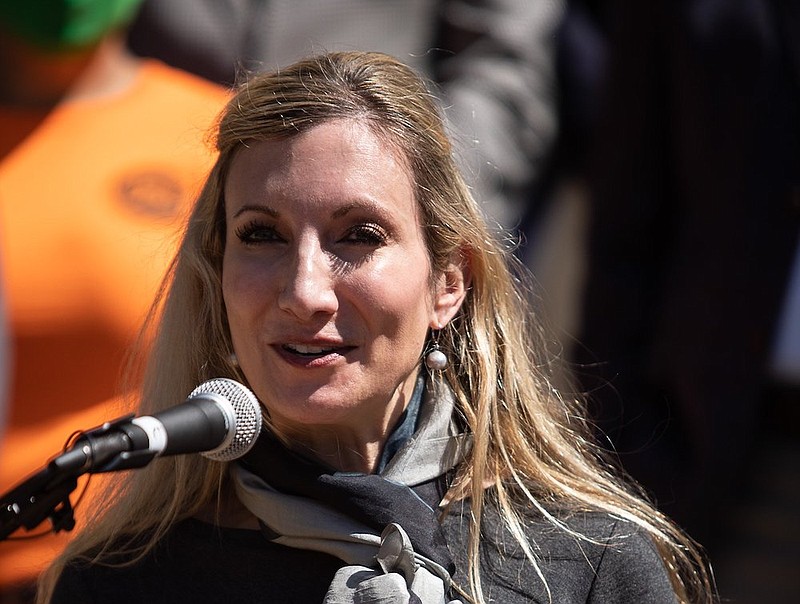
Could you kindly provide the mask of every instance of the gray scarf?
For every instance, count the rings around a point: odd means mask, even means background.
[[[380,474],[370,475],[330,472],[288,451],[269,435],[263,433],[252,452],[231,468],[238,499],[260,520],[271,541],[291,547],[319,551],[338,557],[347,564],[336,573],[325,599],[325,604],[379,604],[401,602],[428,604],[446,604],[453,568],[435,512],[409,488],[439,477],[455,467],[463,458],[469,446],[469,436],[460,432],[453,419],[454,397],[448,386],[432,387],[430,382],[423,392],[417,430],[399,449]]]

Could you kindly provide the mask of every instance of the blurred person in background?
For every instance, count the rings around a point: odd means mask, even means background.
[[[2,286],[2,279],[0,276],[0,442],[2,442],[7,412],[7,390],[9,366],[9,352],[8,331],[6,323],[5,302],[5,295]]]
[[[147,0],[129,32],[129,46],[138,54],[157,57],[170,64],[223,84],[233,84],[241,67],[249,71],[271,70],[319,51],[375,50],[399,57],[438,84],[467,175],[491,222],[513,233],[522,227],[547,166],[557,133],[554,53],[555,35],[563,14],[565,0],[327,0]]]
[[[13,0],[0,3],[0,270],[9,343],[4,366],[9,368],[8,384],[2,393],[7,405],[4,434],[0,442],[0,491],[5,492],[59,451],[71,431],[89,428],[118,415],[116,400],[125,351],[132,342],[170,259],[184,211],[214,158],[201,139],[227,98],[226,89],[152,60],[136,59],[124,46],[124,28],[138,9],[139,0],[44,1]],[[38,571],[66,542],[63,535],[0,543],[0,603],[25,602]]]
[[[775,479],[778,468],[791,468],[791,460],[768,452],[797,450],[800,401],[799,335],[791,317],[798,312],[798,242],[800,226],[800,12],[797,4],[764,0],[669,0],[654,2],[579,2],[595,19],[608,59],[586,148],[583,176],[588,190],[589,228],[586,287],[576,355],[583,386],[595,400],[595,416],[626,468],[655,496],[658,505],[707,546],[715,562],[744,534],[746,555],[726,578],[752,583],[753,602],[797,602],[797,471]],[[759,517],[748,504],[769,499],[763,532],[752,531]],[[721,596],[727,596],[727,583],[720,579]],[[780,480],[794,481],[794,487],[779,487]]]

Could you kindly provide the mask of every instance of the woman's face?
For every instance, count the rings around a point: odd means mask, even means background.
[[[255,142],[240,150],[233,160],[225,187],[226,235],[222,287],[234,348],[247,380],[280,429],[288,433],[317,425],[382,428],[404,407],[412,390],[428,327],[446,323],[455,311],[449,309],[446,278],[435,288],[431,285],[430,266],[409,174],[399,154],[359,122],[336,119],[287,140]]]

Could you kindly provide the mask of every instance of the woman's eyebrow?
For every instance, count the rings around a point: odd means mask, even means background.
[[[264,205],[254,204],[246,204],[237,209],[232,216],[235,218],[247,212],[254,212],[268,215],[269,216],[275,218],[279,216],[279,212],[273,208]]]
[[[383,205],[371,199],[359,199],[336,209],[331,215],[332,218],[340,218],[355,210],[367,210],[385,218],[389,218],[390,214]]]

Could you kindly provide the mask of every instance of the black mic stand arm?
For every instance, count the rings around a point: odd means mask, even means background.
[[[155,453],[150,451],[147,437],[143,430],[129,421],[135,415],[129,414],[82,433],[70,449],[55,457],[41,470],[19,484],[0,498],[0,541],[4,540],[21,527],[30,530],[50,518],[53,532],[70,531],[75,527],[74,510],[69,496],[77,486],[78,477],[87,473],[99,473],[144,467],[155,457]]]

